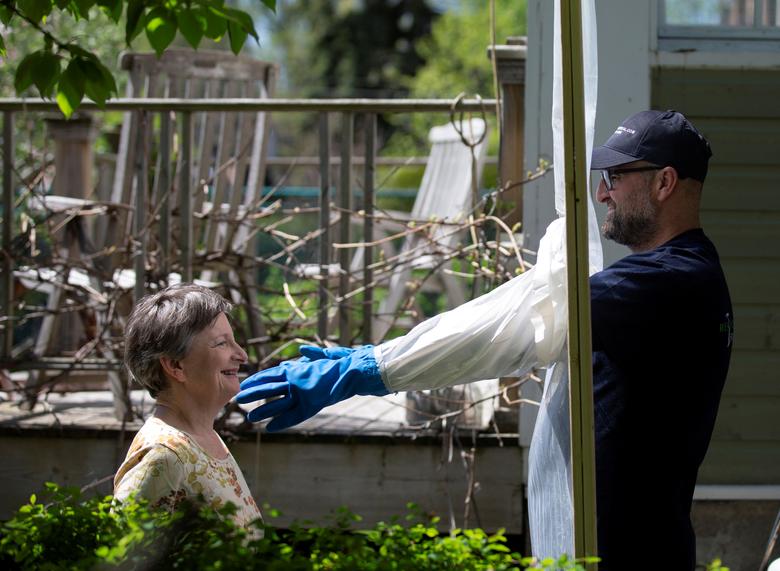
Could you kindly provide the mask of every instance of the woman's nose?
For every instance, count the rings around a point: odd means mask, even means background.
[[[248,355],[244,349],[239,345],[235,343],[235,353],[234,358],[238,361],[245,364],[248,360]]]

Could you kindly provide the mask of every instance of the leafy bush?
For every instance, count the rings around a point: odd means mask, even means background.
[[[502,532],[490,535],[479,529],[459,530],[451,534],[441,534],[436,528],[437,519],[427,518],[412,504],[405,522],[380,523],[368,530],[355,529],[362,518],[345,509],[338,510],[327,527],[306,527],[296,524],[284,531],[256,521],[256,529],[247,530],[234,526],[229,517],[235,508],[231,505],[219,510],[187,504],[174,514],[152,509],[143,501],[116,504],[111,497],[84,498],[78,490],[47,483],[47,504],[41,503],[35,496],[0,528],[0,569],[75,570],[185,569],[190,570],[336,571],[473,570],[583,570],[581,563],[565,558],[537,563],[509,550]],[[256,535],[262,529],[263,537]]]

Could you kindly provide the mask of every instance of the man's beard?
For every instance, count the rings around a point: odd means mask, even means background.
[[[630,248],[640,247],[649,242],[656,233],[658,228],[657,217],[657,208],[649,201],[628,213],[618,213],[616,209],[609,211],[602,227],[603,233],[605,237]]]

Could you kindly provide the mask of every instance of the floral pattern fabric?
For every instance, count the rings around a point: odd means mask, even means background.
[[[184,498],[194,499],[201,495],[207,504],[216,509],[223,507],[229,501],[238,508],[233,517],[237,524],[244,526],[257,519],[262,517],[237,463],[230,453],[223,459],[217,459],[208,454],[191,436],[169,425],[157,418],[151,417],[145,423],[135,437],[124,461],[114,478],[114,496],[121,501],[133,493],[150,501],[153,505],[173,511]]]

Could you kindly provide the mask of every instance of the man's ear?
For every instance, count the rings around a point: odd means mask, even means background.
[[[656,184],[656,197],[659,202],[663,202],[672,196],[673,192],[677,189],[679,177],[675,168],[673,167],[665,167],[659,171],[655,180]]]
[[[184,382],[184,372],[182,367],[180,361],[163,355],[159,360],[165,375],[173,381]]]

